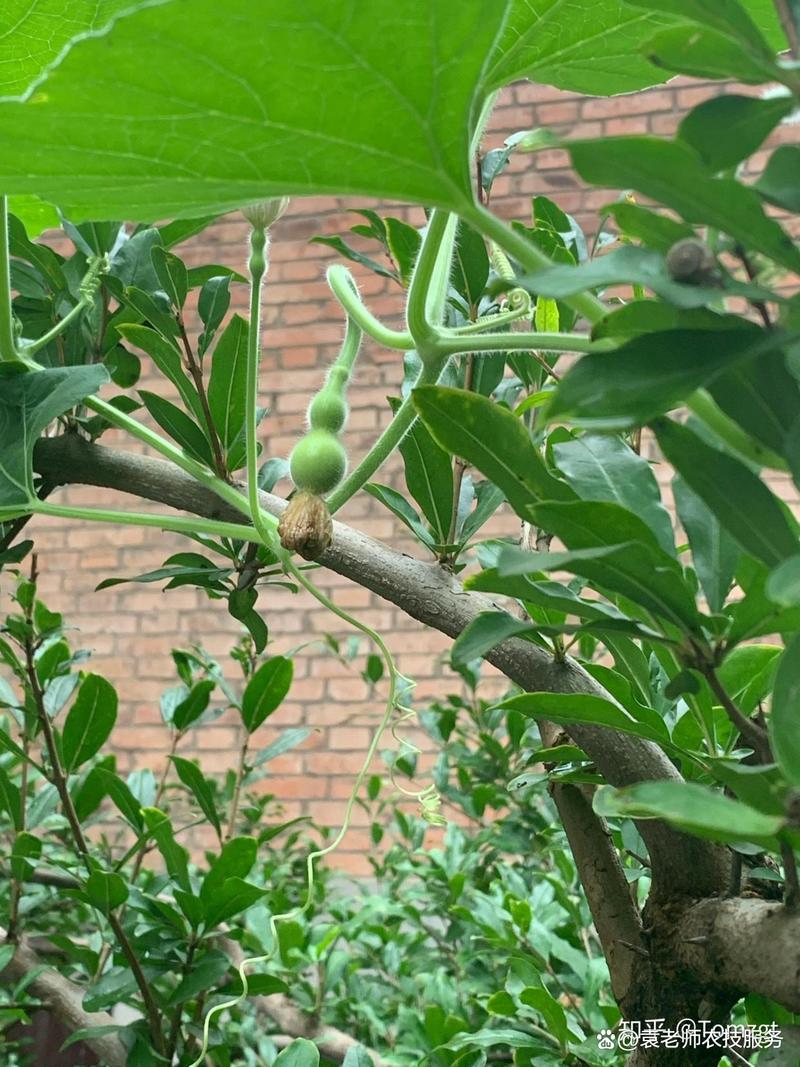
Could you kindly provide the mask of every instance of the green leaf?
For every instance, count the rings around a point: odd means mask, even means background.
[[[588,694],[542,693],[526,693],[508,699],[495,706],[500,708],[517,711],[527,717],[548,719],[562,723],[583,723],[604,726],[622,732],[632,734],[660,743],[669,740],[666,727],[657,728],[653,723],[646,723],[636,719],[620,706],[599,696]]]
[[[188,273],[189,289],[200,287],[212,278],[219,276],[227,276],[234,282],[247,283],[248,279],[241,273],[223,264],[211,263],[189,269]],[[196,220],[176,220],[176,225],[196,224]]]
[[[363,254],[349,245],[339,236],[316,236],[311,238],[310,243],[318,243],[334,249],[339,255],[351,261],[356,262],[378,275],[396,280],[396,274],[391,268],[384,265],[372,258]]]
[[[765,699],[772,688],[778,658],[781,652],[781,647],[763,644],[739,646],[731,651],[725,658],[718,670],[719,679],[727,692],[745,714],[749,715],[755,710],[759,702]]]
[[[771,572],[767,580],[765,590],[768,597],[776,604],[787,607],[800,606],[800,554],[795,554],[782,562]]]
[[[457,1034],[448,1041],[448,1048],[456,1051],[466,1047],[490,1048],[496,1045],[507,1045],[512,1049],[533,1048],[537,1049],[541,1047],[541,1039],[527,1032],[510,1029],[485,1029],[475,1032],[462,1032]]]
[[[0,367],[0,510],[24,505],[34,497],[32,459],[35,442],[50,422],[99,389],[108,379],[108,372],[101,366],[81,366],[43,370],[38,372],[18,373],[7,363]]]
[[[9,198],[8,203],[9,211],[13,213],[24,226],[27,233],[31,238],[37,237],[45,230],[59,227],[60,219],[56,209],[51,205],[34,196],[16,195]]]
[[[20,831],[23,826],[22,799],[19,787],[11,781],[5,769],[0,766],[0,807],[8,814],[15,829]]]
[[[546,1022],[548,1030],[565,1047],[569,1037],[567,1019],[563,1007],[546,989],[538,987],[528,987],[519,994],[520,1002],[537,1011]]]
[[[21,259],[36,267],[44,278],[49,288],[56,293],[66,290],[68,286],[62,268],[63,258],[45,245],[29,240],[28,227],[10,212],[8,217],[9,231],[9,249],[11,256]],[[57,219],[54,225],[60,224]]]
[[[769,574],[768,569],[750,557],[744,557],[737,569],[737,582],[745,591],[744,598],[732,604],[728,609],[732,620],[728,640],[731,645],[753,638],[776,633],[791,634],[800,630],[800,607],[782,607],[768,596],[765,589]]]
[[[634,91],[664,79],[641,54],[643,44],[663,21],[653,16],[645,16],[622,5],[598,0],[570,11],[568,18],[560,6],[547,0],[515,0],[511,4],[502,35],[493,54],[485,77],[489,88],[496,89],[524,77],[536,82],[586,94],[605,95]]]
[[[566,264],[550,267],[524,277],[517,282],[532,292],[548,297],[562,299],[588,289],[602,289],[619,284],[635,284],[647,287],[663,299],[678,307],[689,308],[705,306],[719,300],[719,289],[678,283],[672,278],[666,268],[664,257],[656,251],[631,245],[624,245],[618,249],[575,266]]]
[[[707,786],[691,782],[666,781],[662,782],[645,782],[619,789],[604,785],[596,791],[593,804],[595,812],[605,817],[660,818],[682,830],[717,841],[735,843],[745,841],[763,844],[767,847],[775,847],[774,835],[783,827],[783,818],[762,813]]]
[[[167,305],[167,294],[159,292],[163,288],[153,263],[153,251],[161,246],[161,235],[156,227],[143,227],[127,239],[122,240],[111,259],[111,271],[114,279],[123,285],[126,292],[140,294],[159,308],[160,316],[169,321],[169,333],[178,332],[177,325]],[[90,223],[77,227],[65,223],[65,228],[75,242],[81,237],[78,247],[88,253],[101,254],[112,242],[117,243],[117,236],[109,223],[100,226]],[[113,226],[119,229],[119,224],[114,222]],[[86,233],[86,240],[81,236]]]
[[[342,1063],[342,1067],[374,1067],[374,1063],[371,1057],[362,1046],[350,1046]]]
[[[385,220],[386,244],[398,269],[400,281],[405,287],[409,284],[422,240],[419,231],[398,219],[388,216]]]
[[[66,772],[70,773],[97,753],[109,738],[116,720],[118,700],[116,692],[109,682],[101,676],[90,674],[82,682],[75,701],[66,718],[62,736],[63,763]]]
[[[156,331],[144,325],[124,323],[116,327],[119,333],[134,346],[144,351],[153,361],[158,369],[176,388],[188,411],[198,419],[202,418],[202,408],[197,391],[184,372],[181,353],[175,344]]]
[[[249,680],[242,699],[241,716],[246,729],[252,733],[278,708],[288,693],[293,677],[293,660],[280,656],[274,656],[259,667]]]
[[[160,219],[226,211],[269,196],[350,193],[462,208],[472,200],[468,143],[474,120],[477,85],[505,14],[505,6],[486,0],[444,9],[425,0],[374,1],[368,8],[352,0],[335,5],[319,0],[301,7],[287,20],[284,6],[271,0],[260,8],[256,33],[250,0],[232,0],[226,7],[224,32],[220,32],[216,0],[193,0],[190,18],[180,2],[147,7],[120,21],[106,38],[80,40],[60,63],[58,72],[30,102],[4,104],[0,113],[0,139],[6,148],[0,161],[0,186],[4,191],[33,193],[58,202],[69,217]],[[187,144],[202,152],[194,159],[187,157]],[[112,54],[115,78],[107,77]]]
[[[231,447],[244,424],[245,411],[247,339],[249,331],[247,322],[240,315],[234,315],[215,346],[208,389],[208,401],[215,427],[226,450]]]
[[[561,381],[547,410],[550,420],[569,418],[583,425],[613,429],[631,428],[677,406],[687,397],[733,366],[737,360],[769,350],[776,345],[776,339],[754,325],[743,325],[729,329],[678,329],[637,336],[613,352],[591,354],[580,359]]]
[[[732,179],[713,177],[693,150],[681,141],[666,141],[645,135],[570,142],[568,146],[575,169],[583,180],[607,188],[631,188],[674,210],[689,223],[711,225],[739,241],[746,247],[758,250],[794,272],[800,271],[800,253],[791,239],[776,221],[767,217],[756,192]]]
[[[231,961],[225,953],[217,950],[212,950],[200,958],[184,976],[168,998],[167,1003],[170,1007],[180,1005],[217,985],[230,969],[232,965]]]
[[[159,228],[159,232],[163,246],[168,249],[204,231],[217,219],[216,214],[187,220],[175,220]]]
[[[209,346],[230,305],[230,276],[224,275],[216,275],[203,284],[198,300],[198,312],[204,325],[204,329],[199,340],[199,353],[201,358]]]
[[[773,4],[768,0],[668,0],[625,0],[633,6],[654,11],[661,15],[666,14],[693,21],[729,36],[751,54],[771,61],[775,51],[785,48],[785,38]]]
[[[29,880],[35,869],[35,862],[42,854],[42,840],[25,830],[15,835],[11,855],[11,869],[13,877],[20,881]]]
[[[217,889],[213,897],[205,901],[205,907],[204,920],[208,927],[212,928],[246,910],[263,899],[270,890],[245,881],[238,877],[232,877],[225,880]]]
[[[318,1067],[320,1060],[320,1054],[315,1044],[305,1038],[297,1038],[286,1048],[280,1053],[274,1062],[274,1067]]]
[[[718,171],[733,167],[756,151],[774,128],[794,108],[791,97],[776,97],[764,100],[742,95],[726,94],[703,102],[687,114],[679,124],[678,137],[692,147],[711,170]]]
[[[460,390],[436,386],[422,386],[412,393],[419,416],[442,447],[471,463],[504,492],[510,504],[521,517],[529,518],[529,508],[541,500],[567,500],[575,496],[570,488],[549,473],[525,426],[520,419],[488,398]]]
[[[125,966],[109,970],[97,981],[92,984],[84,995],[83,1002],[84,1009],[89,1012],[96,1012],[105,1010],[123,1002],[137,991],[136,979],[129,967]],[[153,975],[153,967],[145,967],[145,974]]]
[[[188,293],[188,274],[186,266],[179,257],[165,250],[160,244],[155,244],[151,250],[151,259],[159,283],[162,289],[167,295],[172,305],[177,309],[182,309]]]
[[[145,406],[157,424],[184,449],[188,455],[211,467],[213,462],[210,446],[203,431],[197,423],[181,409],[167,400],[146,390],[140,389],[139,394]]]
[[[679,563],[660,548],[651,530],[639,517],[611,502],[580,502],[570,503],[548,503],[537,506],[532,513],[536,524],[559,538],[571,552],[604,548],[614,550],[596,559],[588,554],[569,563],[570,568],[588,578],[595,584],[619,593],[683,630],[698,633],[701,626],[693,592],[687,584]]]
[[[644,520],[654,533],[661,547],[674,556],[675,549],[671,518],[662,503],[660,489],[649,464],[619,437],[608,435],[586,434],[578,438],[553,444],[553,454],[556,464],[578,495],[585,500],[606,500],[618,503]]]
[[[311,729],[304,727],[294,727],[286,730],[274,741],[260,750],[253,760],[254,767],[259,767],[300,744],[312,733]]]
[[[67,7],[59,0],[42,0],[34,4],[29,0],[5,0],[3,8],[4,31],[3,36],[3,59],[0,77],[0,98],[19,97],[50,67],[55,64],[60,56],[73,42],[90,33],[102,33],[119,15],[133,9],[128,0],[75,0]]]
[[[436,541],[441,544],[447,543],[452,512],[453,486],[452,466],[449,454],[436,443],[424,425],[417,419],[400,443],[400,450],[404,463],[406,487],[431,525]]]
[[[418,513],[409,503],[404,495],[388,486],[375,483],[369,483],[364,487],[366,492],[379,501],[407,526],[418,540],[432,551],[435,551],[435,539],[424,526]]]
[[[453,644],[450,658],[451,666],[455,669],[483,656],[498,644],[510,637],[535,632],[535,628],[526,620],[521,620],[501,611],[480,612],[464,629]]]
[[[489,259],[484,239],[479,233],[462,221],[458,226],[454,251],[454,263],[451,275],[451,283],[471,310],[476,310],[484,291],[489,275]]]
[[[718,612],[722,610],[733,580],[740,553],[738,545],[701,498],[693,491],[682,477],[678,476],[673,481],[672,487],[678,516],[683,527],[687,534],[692,555],[692,563],[711,611]]]
[[[770,203],[795,213],[800,212],[800,188],[798,188],[797,176],[800,165],[800,146],[785,145],[777,148],[770,156],[766,168],[754,187]]]
[[[680,73],[701,78],[720,79],[734,78],[738,83],[757,84],[773,81],[778,72],[773,58],[767,59],[749,54],[734,40],[722,33],[694,25],[682,25],[658,33],[648,41],[646,46],[649,59],[657,66],[673,73]]]
[[[673,244],[682,239],[695,236],[693,229],[688,225],[670,217],[626,200],[621,200],[608,205],[602,210],[613,216],[622,234],[638,240],[662,253],[666,253]],[[653,324],[651,330],[660,328],[657,324]]]
[[[217,684],[211,679],[203,679],[192,686],[187,697],[175,707],[172,716],[172,725],[179,731],[183,731],[196,722],[208,707],[210,696]]]
[[[773,750],[778,763],[785,777],[795,788],[800,787],[800,635],[795,634],[788,644],[779,663],[775,679],[769,725]]]
[[[141,833],[144,828],[144,820],[142,814],[142,806],[128,785],[118,775],[103,767],[94,767],[92,773],[98,775],[105,791],[115,805],[136,831]]]
[[[188,852],[175,841],[173,830],[169,818],[163,811],[153,807],[143,807],[141,810],[145,825],[150,835],[155,841],[163,857],[168,871],[173,881],[187,894],[192,893],[188,870]]]
[[[204,879],[200,892],[200,898],[207,905],[212,903],[225,881],[231,878],[245,878],[250,872],[257,859],[257,841],[251,837],[237,837],[226,842]]]
[[[101,772],[115,773],[116,757],[110,754],[94,765],[72,791],[73,802],[79,821],[84,822],[99,808],[106,794],[105,784]]]
[[[106,915],[123,904],[128,898],[128,888],[124,880],[119,874],[95,869],[88,877],[85,888],[86,896],[92,904]]]
[[[779,455],[788,455],[787,440],[796,421],[800,416],[800,387],[797,380],[787,369],[784,353],[779,350],[773,350],[753,359],[742,361],[709,384],[709,391],[719,408],[754,438]]]
[[[652,425],[664,455],[743,549],[770,568],[798,551],[798,539],[777,499],[751,469],[734,457],[708,445],[688,428],[668,419],[658,419]]]
[[[198,765],[191,761],[174,755],[170,757],[181,781],[193,794],[201,810],[216,831],[218,838],[222,838],[222,830],[215,800],[214,790]]]
[[[253,641],[254,647],[257,654],[261,654],[266,647],[269,637],[269,631],[267,626],[263,619],[255,610],[252,610],[241,620],[248,631]]]

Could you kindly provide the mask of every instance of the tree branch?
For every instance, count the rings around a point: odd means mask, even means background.
[[[314,1041],[323,1057],[342,1064],[350,1049],[361,1044],[356,1039],[334,1027],[322,1024],[312,1015],[297,1008],[286,995],[277,994],[252,996],[251,1001],[256,1010],[266,1015],[279,1027],[283,1034],[277,1036],[279,1045],[283,1036],[293,1039],[303,1037]],[[230,938],[218,938],[217,944],[231,959],[232,963],[238,967],[245,957],[241,946]],[[376,1067],[392,1067],[389,1063],[372,1049],[365,1049]]]
[[[580,786],[560,783],[551,787],[551,793],[568,836],[570,846],[591,910],[594,922],[609,968],[613,993],[624,1014],[632,988],[641,981],[640,973],[647,951],[642,934],[641,918],[635,905],[617,853],[604,822],[594,813],[590,801]]]
[[[776,1001],[792,1011],[800,1011],[800,913],[779,903],[755,898],[714,899],[697,901],[687,908],[676,928],[673,937],[675,954],[697,981],[708,983],[709,987],[727,987],[737,997],[747,992],[754,992]]]
[[[82,1008],[82,1001],[86,991],[85,987],[73,983],[55,970],[47,969],[37,975],[27,987],[28,991],[39,997],[71,1033],[93,1027],[115,1025],[115,1021],[111,1015],[105,1012],[89,1013]],[[42,966],[42,960],[23,939],[17,946],[14,956],[0,975],[0,982],[17,982]],[[96,1053],[104,1067],[125,1067],[129,1055],[116,1034],[106,1034],[84,1039],[85,1043]],[[5,939],[5,932],[0,929],[0,943]]]
[[[437,564],[426,563],[393,550],[342,523],[334,522],[334,541],[318,562],[394,604],[414,619],[455,639],[480,612],[497,608],[489,596],[465,591],[455,577]],[[38,441],[33,458],[36,470],[58,484],[85,484],[111,488],[208,518],[241,521],[241,514],[169,462],[88,443],[74,434]],[[638,824],[653,863],[653,897],[703,897],[722,891],[727,884],[730,867],[729,852],[711,843],[676,831],[655,819]],[[619,787],[645,780],[680,780],[680,774],[666,755],[655,743],[590,724],[569,725],[568,733],[584,749],[610,784]],[[614,700],[575,660],[555,661],[547,651],[520,639],[510,639],[495,647],[485,658],[528,692],[591,693]],[[273,494],[261,493],[262,508],[277,517],[281,514],[287,503]]]

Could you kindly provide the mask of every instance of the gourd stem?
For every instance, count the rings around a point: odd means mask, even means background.
[[[357,292],[352,274],[342,264],[335,264],[328,269],[326,277],[332,292],[347,314],[348,318],[357,323],[362,330],[385,348],[408,351],[414,349],[414,340],[407,331],[395,331],[388,328],[375,317],[362,302]]]
[[[403,400],[392,420],[357,466],[339,487],[333,491],[327,501],[329,511],[332,515],[340,508],[370,479],[396,448],[415,420],[416,415],[411,394]],[[441,357],[423,364],[414,385],[433,384],[439,379],[448,361],[447,357]]]

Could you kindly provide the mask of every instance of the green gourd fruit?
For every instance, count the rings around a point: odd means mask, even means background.
[[[343,479],[347,466],[347,457],[344,447],[334,434],[326,429],[316,428],[311,430],[297,443],[290,456],[290,474],[297,488],[318,495],[323,495],[331,491]]]
[[[333,434],[337,434],[345,424],[348,414],[348,405],[343,395],[333,387],[327,386],[318,393],[312,400],[308,410],[308,420],[312,429],[325,430]]]

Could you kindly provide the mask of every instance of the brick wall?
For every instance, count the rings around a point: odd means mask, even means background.
[[[158,566],[170,552],[190,546],[185,540],[155,531],[51,520],[36,522],[43,598],[78,628],[73,641],[93,650],[93,668],[120,685],[124,702],[114,739],[121,769],[147,766],[159,773],[165,760],[166,738],[158,707],[161,690],[176,683],[168,650],[197,642],[223,661],[232,679],[239,669],[226,657],[238,631],[223,605],[187,588],[164,593],[155,585],[126,585],[95,593],[95,585],[107,575],[133,575]],[[312,235],[342,233],[357,220],[347,210],[371,205],[420,226],[422,211],[401,206],[320,197],[294,201],[287,215],[275,226],[265,304],[263,401],[271,410],[261,429],[266,456],[287,456],[302,427],[304,410],[337,350],[343,327],[340,313],[324,282],[325,267],[335,257],[326,247],[307,243]],[[304,746],[273,761],[264,787],[282,799],[287,816],[309,811],[322,824],[337,825],[380,707],[381,690],[370,696],[359,674],[361,658],[346,666],[318,648],[305,648],[296,655],[296,677],[287,702],[261,730],[264,744],[286,725],[306,724],[315,730]],[[673,132],[686,109],[721,89],[683,80],[645,92],[609,99],[585,98],[527,84],[516,85],[500,98],[484,147],[498,147],[509,133],[545,124],[571,136]],[[337,575],[319,572],[318,583],[342,606],[383,632],[403,671],[416,679],[418,703],[460,688],[460,681],[442,663],[449,643]],[[532,195],[548,194],[592,235],[597,227],[597,211],[616,194],[582,188],[560,150],[547,150],[534,155],[517,155],[494,187],[492,206],[502,217],[528,219]],[[389,418],[386,395],[397,395],[402,377],[401,355],[366,343],[350,395],[351,409],[347,440],[352,462],[360,457]],[[270,628],[272,653],[285,652],[330,632],[339,638],[349,637],[339,623],[309,597],[266,588],[258,601]],[[193,264],[216,261],[243,270],[246,258],[246,226],[233,214],[178,250]],[[235,765],[237,730],[233,717],[228,714],[194,734],[192,742],[207,772],[222,772]],[[339,518],[396,547],[410,548],[397,521],[363,493],[344,508]],[[402,296],[388,281],[355,268],[362,294],[372,310],[391,324],[402,311]],[[356,808],[354,826],[334,862],[354,873],[367,872],[368,829]],[[135,506],[120,495],[75,488],[58,498],[72,503]],[[497,519],[494,530],[513,531],[516,521],[508,514]],[[235,302],[245,312],[246,292],[239,285]],[[130,447],[114,434],[103,441]],[[796,127],[777,133],[797,140]]]

